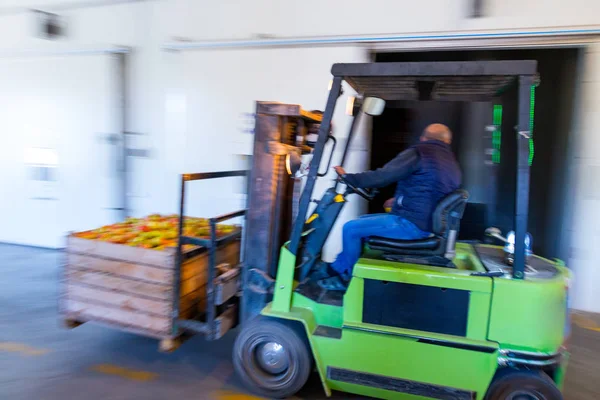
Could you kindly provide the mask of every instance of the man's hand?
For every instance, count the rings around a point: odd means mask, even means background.
[[[339,166],[335,166],[334,169],[337,174],[341,176],[346,174],[346,173],[343,167]]]
[[[391,198],[385,201],[383,208],[384,207],[385,212],[390,212],[393,207],[395,200],[395,198]]]

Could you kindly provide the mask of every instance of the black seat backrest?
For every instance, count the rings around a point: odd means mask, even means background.
[[[447,237],[450,230],[458,231],[460,225],[460,221],[463,215],[469,196],[468,192],[465,190],[459,189],[447,195],[439,202],[434,211],[432,224],[433,226],[433,233],[443,237]]]

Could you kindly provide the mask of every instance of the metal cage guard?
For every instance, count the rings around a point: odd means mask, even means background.
[[[179,212],[178,243],[175,260],[175,271],[173,297],[173,312],[172,316],[173,322],[173,336],[179,335],[181,329],[206,334],[208,339],[213,339],[216,314],[214,291],[214,280],[216,276],[216,250],[220,245],[242,238],[242,232],[238,231],[217,239],[216,225],[221,222],[246,215],[246,209],[233,212],[214,217],[209,219],[210,233],[210,239],[203,239],[183,235],[185,208],[185,188],[186,182],[231,177],[240,177],[248,175],[248,171],[242,170],[229,171],[205,173],[185,174],[181,176],[180,208]],[[187,244],[200,246],[207,249],[209,258],[206,294],[206,322],[179,319],[180,292],[181,278],[181,269],[183,261],[182,247]]]
[[[517,170],[514,223],[515,229],[515,255],[513,271],[513,279],[523,279],[526,261],[524,240],[527,230],[530,171],[528,162],[529,158],[530,91],[537,78],[537,62],[530,60],[503,60],[496,61],[404,62],[334,64],[331,70],[333,79],[313,155],[307,180],[300,199],[297,216],[294,221],[288,249],[292,254],[297,255],[308,209],[323,153],[323,149],[328,136],[334,109],[338,98],[341,93],[341,84],[343,80],[359,94],[394,100],[418,100],[421,93],[414,93],[413,87],[424,78],[434,78],[442,83],[429,97],[435,100],[474,101],[488,101],[503,94],[507,88],[516,85],[518,95],[517,110]],[[381,84],[382,77],[395,85]],[[344,152],[342,166],[346,155]]]
[[[329,94],[325,110],[318,134],[317,142],[314,148],[313,157],[310,164],[308,177],[303,191],[300,198],[298,209],[298,213],[293,223],[290,241],[289,250],[292,254],[297,255],[298,250],[303,229],[305,224],[306,216],[317,177],[318,171],[322,157],[325,144],[328,139],[335,105],[341,93],[342,77],[335,76]]]

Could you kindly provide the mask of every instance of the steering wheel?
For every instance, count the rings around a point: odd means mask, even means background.
[[[366,200],[369,201],[373,200],[377,193],[377,190],[373,189],[370,190],[358,188],[346,181],[343,176],[338,173],[336,172],[338,176],[338,180],[346,185],[350,192],[358,194],[360,196]]]

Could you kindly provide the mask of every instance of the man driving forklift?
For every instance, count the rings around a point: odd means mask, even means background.
[[[421,136],[419,143],[403,151],[380,169],[353,174],[347,174],[341,166],[334,167],[337,173],[347,182],[357,188],[378,188],[397,183],[394,199],[390,213],[365,215],[346,223],[343,228],[343,249],[332,264],[325,266],[326,273],[318,282],[321,287],[330,290],[345,290],[352,273],[352,268],[359,258],[362,250],[364,239],[373,236],[404,240],[423,239],[432,234],[432,214],[439,201],[448,194],[458,189],[461,183],[461,171],[450,146],[452,139],[452,131],[443,124],[435,123],[426,127]]]

